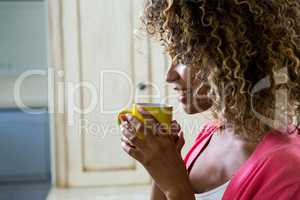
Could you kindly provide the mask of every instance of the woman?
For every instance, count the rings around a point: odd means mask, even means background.
[[[174,89],[179,91],[179,99],[187,113],[200,113],[209,109],[216,120],[204,126],[186,156],[182,160],[180,152],[184,142],[182,131],[174,120],[173,135],[164,135],[159,128],[159,123],[146,111],[139,109],[150,124],[146,126],[130,115],[122,116],[122,148],[131,156],[141,162],[154,180],[151,197],[152,200],[225,199],[300,199],[300,138],[297,126],[300,109],[300,2],[296,0],[147,0],[143,19],[147,32],[162,42],[172,59],[172,63],[166,75],[167,82],[174,84]],[[144,131],[146,137],[142,142],[135,135],[136,131]]]

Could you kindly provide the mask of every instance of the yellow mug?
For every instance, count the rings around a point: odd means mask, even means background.
[[[142,115],[138,112],[138,108],[142,108],[150,113],[166,130],[166,133],[170,135],[171,131],[172,113],[173,109],[172,106],[167,105],[163,104],[149,103],[134,103],[131,109],[125,109],[118,113],[118,123],[121,124],[121,118],[120,116],[124,114],[129,113],[135,117],[140,121],[141,121],[143,124],[145,120]],[[144,137],[143,133],[137,133],[137,137],[142,140]]]

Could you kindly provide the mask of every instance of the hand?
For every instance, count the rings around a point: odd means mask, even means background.
[[[145,120],[145,124],[141,123],[138,119],[127,113],[126,117],[122,116],[121,133],[122,133],[121,144],[124,151],[142,164],[152,177],[160,189],[166,194],[174,192],[182,191],[190,187],[186,168],[179,153],[183,145],[182,140],[183,138],[177,128],[177,142],[176,144],[174,134],[166,134],[164,129],[160,127],[159,122],[148,112],[142,109],[138,110],[143,116]],[[144,139],[140,140],[137,136],[136,132],[142,132],[144,135]]]
[[[185,144],[185,142],[184,135],[179,123],[175,120],[173,120],[171,124],[171,132],[174,138],[174,140],[176,144],[178,154],[181,155],[181,153],[182,149]]]

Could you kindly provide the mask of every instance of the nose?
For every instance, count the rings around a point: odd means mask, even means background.
[[[169,83],[171,83],[175,81],[180,77],[177,71],[176,70],[176,65],[172,64],[171,65],[168,70],[166,74],[165,80]]]

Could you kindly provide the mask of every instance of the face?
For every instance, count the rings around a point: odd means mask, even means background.
[[[189,114],[200,113],[210,108],[212,104],[208,97],[209,87],[205,80],[195,79],[197,73],[196,69],[194,69],[183,64],[172,64],[168,70],[166,76],[166,81],[174,85],[174,90],[178,91],[178,98],[179,102],[183,105],[185,112]]]

